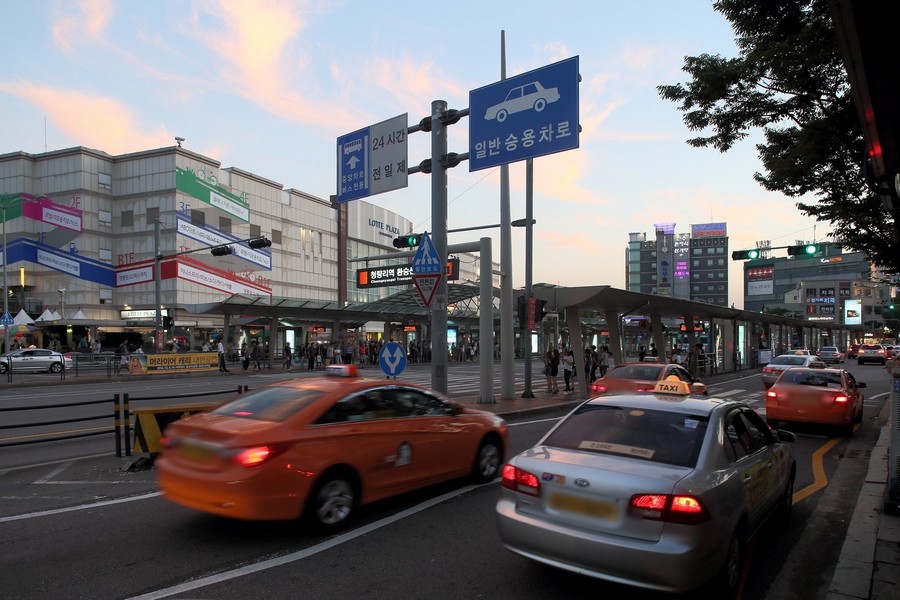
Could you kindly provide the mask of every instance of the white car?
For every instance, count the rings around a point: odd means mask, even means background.
[[[508,115],[533,108],[537,112],[543,111],[547,104],[558,101],[560,96],[557,88],[544,88],[539,82],[535,81],[524,85],[513,88],[509,91],[504,101],[488,108],[485,114],[485,120],[495,119],[499,122],[505,121]]]
[[[20,372],[31,372],[48,371],[52,373],[60,373],[64,368],[68,370],[74,368],[74,363],[70,355],[65,355],[48,349],[31,348],[16,350],[0,356],[0,373],[6,373],[11,367],[13,373]]]

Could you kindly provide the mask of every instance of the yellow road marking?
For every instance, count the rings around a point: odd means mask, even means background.
[[[794,491],[792,504],[795,504],[803,500],[827,486],[828,481],[824,471],[823,460],[824,455],[829,451],[838,443],[844,439],[843,437],[837,437],[831,439],[816,451],[812,456],[812,466],[814,477],[813,483],[799,491]]]

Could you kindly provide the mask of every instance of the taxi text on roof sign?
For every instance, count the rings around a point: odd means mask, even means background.
[[[672,375],[663,380],[658,381],[654,389],[654,393],[660,394],[679,395],[691,395],[691,389],[689,384],[677,378],[677,376]]]

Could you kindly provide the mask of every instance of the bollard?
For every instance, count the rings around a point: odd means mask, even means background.
[[[121,411],[120,396],[118,393],[114,395],[114,420],[116,457],[122,457],[122,442],[121,444],[122,427],[120,409]]]
[[[126,456],[132,456],[131,445],[131,436],[130,413],[128,394],[123,394],[123,413],[125,422],[124,429],[124,440]]]

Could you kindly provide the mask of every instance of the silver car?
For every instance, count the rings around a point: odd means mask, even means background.
[[[7,373],[11,366],[13,373],[20,372],[33,372],[48,371],[52,373],[58,373],[65,369],[70,369],[74,367],[74,363],[71,357],[48,349],[30,348],[15,350],[0,356],[0,373]]]
[[[771,387],[776,381],[783,371],[792,367],[807,367],[826,368],[827,364],[817,357],[813,355],[787,354],[774,357],[761,370],[761,376],[763,384],[767,388]]]
[[[694,395],[683,381],[661,380],[653,393],[606,396],[586,401],[559,422],[536,446],[519,454],[504,465],[496,515],[499,536],[506,549],[536,562],[622,584],[660,591],[680,593],[707,587],[710,597],[721,597],[737,589],[747,540],[773,515],[789,518],[796,467],[788,442],[796,440],[792,433],[770,429],[756,412],[745,403]]]
[[[844,362],[844,354],[837,347],[831,346],[822,346],[816,354],[819,359],[826,363],[832,363],[839,364]]]

